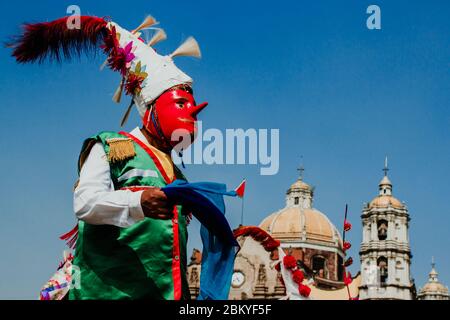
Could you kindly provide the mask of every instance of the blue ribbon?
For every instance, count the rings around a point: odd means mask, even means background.
[[[228,299],[236,252],[237,243],[225,215],[225,205],[223,196],[236,196],[236,191],[227,191],[225,184],[206,182],[189,183],[183,180],[177,180],[162,189],[170,200],[188,207],[192,213],[202,224],[200,232],[203,246],[202,257],[202,266],[200,280],[200,289],[198,300],[224,300]]]

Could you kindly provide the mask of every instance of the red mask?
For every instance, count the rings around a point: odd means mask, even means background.
[[[174,89],[164,93],[155,101],[151,115],[148,108],[143,120],[145,127],[155,136],[174,147],[180,142],[179,138],[172,142],[174,131],[176,137],[178,132],[189,134],[191,143],[195,139],[197,131],[196,123],[198,113],[207,106],[206,102],[199,105],[196,105],[193,95],[185,90],[179,89]],[[176,130],[181,130],[176,132]]]

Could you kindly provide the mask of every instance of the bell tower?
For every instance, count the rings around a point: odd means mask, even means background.
[[[304,169],[303,165],[297,169],[300,173],[299,177],[295,183],[291,185],[291,186],[286,193],[286,207],[290,207],[297,206],[303,209],[311,209],[313,202],[313,197],[314,189],[309,185],[303,181],[303,174],[305,169]]]
[[[359,293],[360,299],[388,299],[409,300],[413,299],[413,283],[410,276],[411,251],[409,243],[408,228],[410,219],[406,205],[393,196],[393,186],[388,176],[387,158],[385,158],[384,175],[379,184],[379,194],[368,204],[363,208],[361,217],[362,219],[363,233],[360,251],[361,268],[362,280]]]

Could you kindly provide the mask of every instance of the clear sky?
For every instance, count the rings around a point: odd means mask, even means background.
[[[449,226],[450,132],[450,1],[365,1],[361,0],[331,1],[154,1],[1,1],[0,6],[1,18],[0,39],[18,33],[20,23],[52,20],[65,15],[68,4],[79,4],[83,14],[107,16],[129,29],[137,26],[147,13],[155,15],[170,37],[157,47],[160,52],[169,53],[189,35],[195,35],[202,49],[203,59],[179,58],[176,63],[195,80],[196,99],[211,103],[200,117],[205,128],[280,128],[280,172],[273,176],[259,176],[259,166],[249,165],[207,166],[190,164],[185,171],[190,181],[221,181],[234,188],[244,176],[248,180],[245,204],[245,224],[258,224],[265,216],[284,206],[285,191],[298,175],[296,170],[303,154],[306,181],[316,187],[315,206],[340,227],[345,203],[350,206],[350,219],[355,227],[350,234],[355,264],[351,269],[355,274],[359,267],[358,251],[361,238],[361,206],[376,196],[385,154],[389,156],[390,178],[394,185],[394,195],[407,204],[411,216],[410,233],[412,253],[412,274],[418,287],[423,286],[430,268],[431,256],[435,256],[440,280],[450,286]],[[0,50],[0,120],[0,164],[2,180],[0,187],[0,298],[36,299],[40,288],[54,272],[65,245],[57,237],[72,228],[75,222],[72,206],[72,187],[76,177],[76,161],[83,140],[101,130],[117,130],[128,99],[119,106],[112,103],[111,98],[119,82],[119,75],[108,70],[98,72],[104,56],[84,58],[59,65],[16,65],[7,48]],[[382,30],[366,29],[366,6],[375,3],[381,7]],[[228,203],[228,216],[233,227],[239,223],[240,201],[232,198]],[[189,248],[200,247],[197,223],[191,227]],[[135,111],[126,128],[130,130],[140,122]]]

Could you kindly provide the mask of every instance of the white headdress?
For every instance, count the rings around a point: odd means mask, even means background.
[[[128,31],[114,22],[91,16],[80,16],[80,29],[69,29],[68,16],[48,23],[25,24],[23,34],[13,40],[9,45],[14,49],[13,55],[19,63],[42,61],[47,57],[60,60],[61,56],[69,58],[74,54],[100,47],[109,56],[104,64],[121,73],[122,77],[120,85],[113,98],[118,103],[123,90],[132,97],[142,117],[148,106],[165,91],[177,85],[192,85],[193,80],[174,64],[173,58],[177,56],[189,56],[200,57],[201,55],[199,47],[195,39],[190,37],[170,55],[160,55],[151,47],[157,43],[167,38],[163,29],[152,27],[157,31],[151,40],[147,43],[140,37],[141,31],[154,26],[158,22],[151,16],[147,16],[140,26],[132,31]],[[130,110],[129,108],[122,122],[126,121]]]

